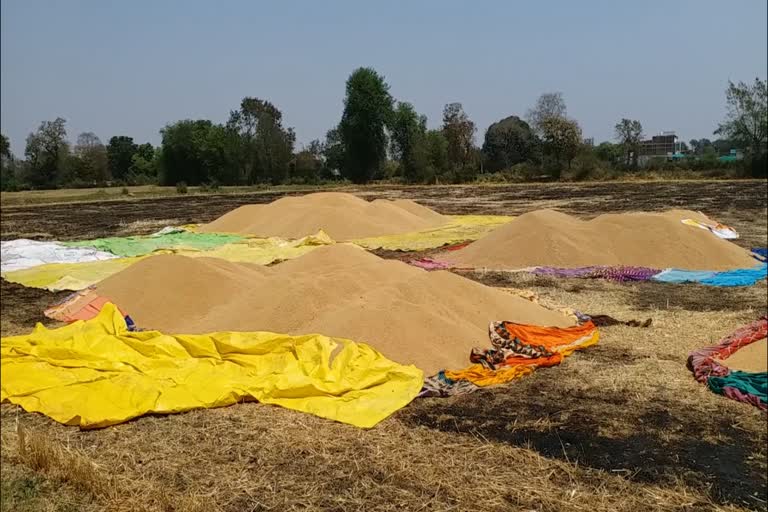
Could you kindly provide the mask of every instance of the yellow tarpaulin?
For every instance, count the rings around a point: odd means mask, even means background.
[[[500,226],[511,221],[514,217],[506,216],[482,215],[461,215],[459,216],[448,216],[450,220],[449,224],[433,229],[414,232],[353,240],[352,242],[367,249],[382,249],[412,251],[431,249],[466,241],[474,241]]]
[[[53,263],[41,265],[26,269],[2,273],[2,277],[8,281],[28,287],[46,289],[51,291],[70,290],[79,290],[84,289],[128,267],[146,256],[121,258],[98,261],[91,261],[76,263]]]
[[[14,402],[30,412],[40,412],[63,424],[92,428],[110,426],[148,413],[165,414],[229,405],[248,399],[281,406],[365,428],[372,427],[414,399],[423,385],[423,372],[415,367],[396,364],[365,344],[319,335],[292,336],[263,332],[223,332],[204,335],[166,335],[155,331],[129,332],[124,319],[112,304],[106,304],[98,316],[86,322],[79,321],[58,329],[49,330],[39,324],[30,334],[2,339],[0,349],[0,400]],[[331,359],[331,354],[339,347],[338,354]]]
[[[240,242],[227,244],[214,249],[202,251],[177,251],[176,253],[188,256],[205,257],[213,257],[235,262],[248,263],[266,265],[276,261],[296,258],[324,245],[330,245],[335,243],[325,232],[320,231],[315,235],[309,236],[296,240],[287,240],[279,238],[249,238]]]

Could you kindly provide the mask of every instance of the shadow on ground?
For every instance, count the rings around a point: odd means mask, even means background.
[[[623,475],[634,481],[673,486],[681,480],[687,485],[701,489],[719,504],[731,503],[752,508],[764,506],[766,495],[766,441],[764,432],[755,437],[736,427],[732,418],[699,409],[686,409],[684,405],[664,398],[649,402],[639,402],[626,395],[605,390],[570,388],[561,368],[557,382],[548,371],[539,371],[532,376],[509,385],[451,399],[428,399],[415,402],[399,414],[399,418],[407,423],[447,432],[458,432],[484,439],[534,449],[544,456]],[[630,364],[638,356],[631,354],[599,354],[596,349],[590,356],[610,359],[612,364]]]

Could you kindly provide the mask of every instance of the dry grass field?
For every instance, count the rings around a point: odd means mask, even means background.
[[[601,281],[534,277],[529,275],[477,272],[464,275],[491,286],[533,290],[548,301],[623,319],[653,319],[652,328],[602,327],[600,344],[568,358],[561,366],[541,370],[511,384],[453,398],[418,399],[372,430],[362,430],[279,408],[252,403],[169,416],[149,416],[101,430],[81,431],[7,404],[1,406],[2,511],[258,511],[321,510],[344,511],[505,511],[767,510],[768,430],[765,412],[708,392],[686,369],[686,355],[766,313],[766,282],[745,289],[651,283],[619,284]],[[345,188],[364,197],[412,198],[442,213],[517,214],[544,207],[587,217],[609,212],[679,208],[699,210],[738,229],[745,248],[768,244],[767,193],[765,181],[550,184],[503,186],[392,187]],[[2,207],[2,238],[74,239],[148,233],[166,225],[208,221],[241,204],[274,200],[286,191],[261,191],[252,193],[186,196]],[[59,295],[2,282],[2,335],[20,334],[44,319],[41,311]],[[381,253],[385,257],[403,258],[403,253]]]

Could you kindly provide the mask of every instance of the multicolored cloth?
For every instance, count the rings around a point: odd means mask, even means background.
[[[446,377],[445,372],[443,371],[431,377],[425,378],[423,387],[417,398],[432,397],[444,397],[461,395],[471,393],[480,389],[478,386],[466,380],[455,381]]]
[[[682,223],[691,226],[697,227],[703,229],[708,230],[715,235],[720,238],[728,240],[736,239],[740,238],[738,232],[734,229],[726,225],[714,221],[704,222],[699,220],[686,218],[681,220]],[[701,212],[699,212],[702,216]]]
[[[764,316],[720,340],[717,345],[702,348],[689,354],[688,366],[697,381],[707,384],[710,389],[715,392],[736,400],[752,404],[763,410],[768,410],[768,372],[750,372],[732,371],[717,360],[724,360],[741,348],[764,338],[768,335],[768,317]]]
[[[618,282],[656,281],[676,284],[689,282],[718,287],[750,286],[768,277],[768,263],[762,261],[754,267],[724,271],[694,271],[675,269],[660,270],[646,267],[624,266],[595,266],[571,268],[549,267],[545,266],[511,270],[503,270],[507,272],[529,272],[534,274],[559,278],[574,278],[603,279]],[[435,258],[420,258],[408,261],[411,265],[428,270],[443,270],[447,269],[464,270],[453,266],[449,263]],[[753,250],[757,260],[761,258],[759,250]]]
[[[406,263],[427,270],[445,270],[453,267],[448,263],[437,260],[431,258],[425,257],[426,258],[421,258],[410,260]]]
[[[578,325],[565,328],[536,326],[504,321],[490,323],[489,331],[492,347],[485,350],[473,349],[471,356],[475,364],[462,370],[445,370],[445,377],[453,381],[468,381],[480,387],[505,383],[532,373],[536,368],[554,366],[560,364],[564,358],[576,351],[596,344],[599,339],[598,330],[591,321]]]

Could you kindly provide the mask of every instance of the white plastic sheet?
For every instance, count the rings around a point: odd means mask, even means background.
[[[83,247],[67,247],[56,242],[44,242],[25,239],[0,242],[0,272],[6,272],[31,268],[37,266],[50,263],[73,263],[112,259],[118,257],[110,253]]]

